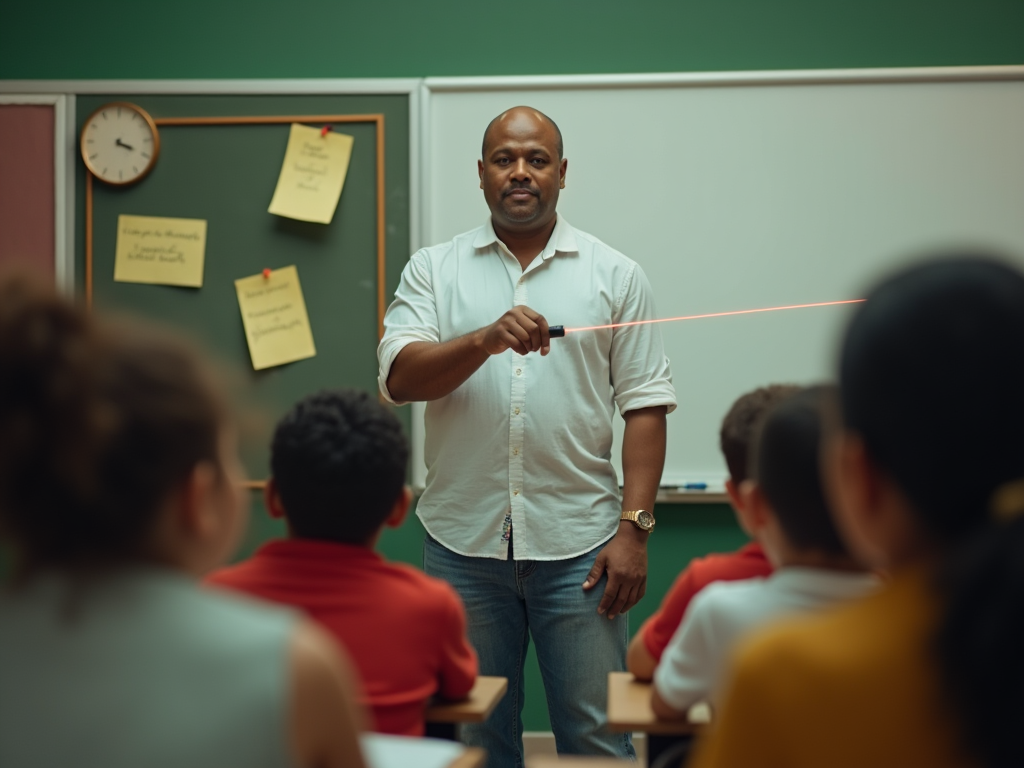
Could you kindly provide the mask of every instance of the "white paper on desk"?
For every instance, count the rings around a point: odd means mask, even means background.
[[[360,736],[360,740],[367,766],[371,768],[447,768],[467,749],[462,743],[432,738],[419,738],[368,733]]]

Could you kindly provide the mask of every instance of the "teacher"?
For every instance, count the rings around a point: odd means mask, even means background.
[[[628,734],[612,734],[606,727],[607,672],[623,669],[628,629],[626,612],[644,596],[647,573],[647,540],[653,525],[652,511],[664,462],[667,412],[675,407],[675,393],[657,325],[645,325],[571,333],[551,343],[547,316],[574,328],[654,318],[652,290],[638,264],[571,225],[555,211],[567,170],[560,130],[550,118],[532,108],[516,107],[496,117],[487,127],[477,171],[490,215],[484,226],[412,255],[385,319],[385,333],[378,350],[380,391],[390,402],[426,401],[426,487],[416,511],[428,534],[424,547],[424,569],[454,585],[467,609],[470,639],[479,653],[481,674],[507,676],[510,690],[485,724],[464,728],[465,741],[488,749],[490,767],[522,766],[523,665],[531,635],[535,643],[559,753],[634,756]],[[611,461],[615,406],[625,418],[622,494]],[[610,213],[615,213],[616,153],[610,150],[606,175]]]

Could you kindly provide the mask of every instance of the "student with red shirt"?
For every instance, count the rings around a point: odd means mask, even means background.
[[[655,669],[671,638],[680,624],[691,600],[702,588],[715,581],[732,581],[767,576],[773,571],[760,544],[754,540],[733,553],[711,555],[694,559],[678,577],[664,598],[657,612],[645,622],[630,643],[627,654],[627,667],[638,680],[651,680]],[[748,456],[756,425],[771,406],[798,391],[799,387],[787,385],[772,385],[754,390],[737,399],[723,420],[720,430],[720,444],[729,472],[725,487],[740,526],[749,536],[752,529],[746,521],[747,511],[738,486],[748,478]]]
[[[384,526],[399,527],[408,512],[412,495],[404,484],[409,450],[401,425],[394,415],[365,392],[343,390],[321,392],[298,402],[277,426],[271,450],[272,475],[263,494],[270,515],[287,519],[289,538],[268,542],[246,562],[214,572],[206,582],[302,609],[331,632],[348,652],[360,673],[365,701],[373,710],[376,731],[401,735],[424,735],[424,708],[430,697],[461,698],[470,691],[477,673],[477,657],[466,636],[466,619],[461,601],[449,585],[410,566],[387,562],[373,550]]]

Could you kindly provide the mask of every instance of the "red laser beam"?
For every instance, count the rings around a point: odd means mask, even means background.
[[[865,301],[864,299],[855,299],[853,300],[845,300],[773,307],[732,311],[668,318],[634,321],[613,324],[565,329],[565,333],[605,329],[647,324],[699,319],[785,310],[828,306],[858,303]]]

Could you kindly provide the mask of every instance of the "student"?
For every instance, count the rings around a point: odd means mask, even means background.
[[[668,719],[684,718],[692,704],[706,700],[714,702],[725,661],[739,639],[749,631],[788,614],[813,611],[865,595],[877,586],[876,578],[862,570],[848,554],[833,525],[823,496],[818,466],[821,425],[821,407],[826,387],[813,387],[786,398],[767,412],[756,437],[752,459],[753,481],[746,481],[742,490],[753,532],[777,570],[770,577],[711,584],[696,596],[655,671],[651,703],[657,716]]]
[[[349,651],[360,673],[367,702],[373,707],[376,731],[401,735],[423,735],[425,705],[433,695],[456,699],[468,695],[477,675],[477,658],[466,637],[466,619],[460,599],[449,585],[406,565],[389,563],[373,550],[384,528],[402,525],[412,498],[405,484],[409,447],[398,418],[367,393],[351,390],[320,392],[299,402],[278,424],[271,449],[272,476],[263,496],[271,516],[286,518],[290,536],[264,545],[250,560],[212,574],[208,583],[239,590],[279,603],[300,607],[325,627]]]
[[[712,582],[739,580],[770,575],[772,568],[760,544],[754,540],[733,553],[714,554],[692,560],[677,578],[663,600],[657,612],[647,619],[630,643],[627,656],[627,667],[638,680],[650,680],[670,639],[679,626],[690,602],[699,591]],[[720,445],[729,473],[725,488],[741,529],[749,536],[752,532],[747,510],[738,488],[748,478],[748,453],[756,425],[767,410],[775,403],[800,390],[794,385],[771,385],[748,392],[736,400],[723,420],[720,430]]]
[[[80,768],[244,768],[304,765],[362,768],[350,671],[325,632],[291,612],[197,589],[193,580],[231,553],[246,521],[234,435],[222,393],[191,349],[154,331],[109,325],[24,280],[0,279],[0,531],[16,555],[15,581],[0,596],[0,766],[76,766]]]
[[[978,258],[958,258],[917,265],[889,279],[872,291],[846,333],[840,360],[840,414],[824,455],[838,522],[847,541],[861,558],[893,575],[883,592],[829,616],[783,625],[753,639],[740,653],[716,729],[696,761],[699,766],[888,766],[941,768],[966,765],[999,768],[1024,765],[1020,727],[1024,719],[1024,407],[1024,275],[1009,266]]]

